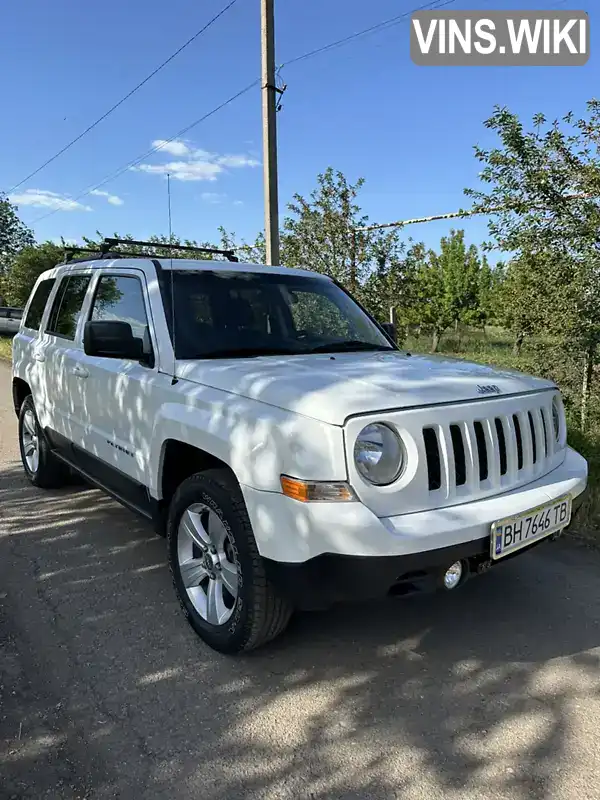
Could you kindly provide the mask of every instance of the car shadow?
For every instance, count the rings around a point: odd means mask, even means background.
[[[165,544],[147,524],[95,490],[81,487],[43,493],[26,484],[19,465],[0,471],[0,632],[4,655],[0,768],[7,797],[115,797],[228,799],[237,797],[308,798],[476,797],[545,798],[556,795],[567,779],[562,771],[576,758],[577,736],[573,729],[573,708],[581,701],[600,711],[600,608],[599,555],[560,542],[543,546],[450,593],[394,599],[296,616],[285,635],[258,651],[234,659],[214,653],[193,634],[180,611],[166,565]],[[589,776],[599,767],[598,756],[588,755]]]

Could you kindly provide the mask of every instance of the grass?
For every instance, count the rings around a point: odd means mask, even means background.
[[[0,359],[11,360],[12,354],[12,336],[0,335]]]

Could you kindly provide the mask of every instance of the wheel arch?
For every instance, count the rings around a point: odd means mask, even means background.
[[[156,486],[161,504],[165,505],[169,503],[179,485],[191,475],[209,470],[221,472],[224,479],[239,489],[240,485],[236,475],[230,465],[221,458],[206,450],[177,438],[167,438],[162,444]]]
[[[13,404],[16,415],[19,416],[21,407],[26,397],[32,393],[29,384],[23,379],[15,376],[12,381],[12,390]]]

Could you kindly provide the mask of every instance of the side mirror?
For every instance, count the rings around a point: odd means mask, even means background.
[[[395,325],[390,322],[381,323],[381,327],[390,339],[396,344],[396,334]]]
[[[84,351],[87,355],[118,359],[139,360],[143,359],[143,344],[142,340],[133,336],[131,324],[121,321],[90,321],[85,324],[84,333]]]

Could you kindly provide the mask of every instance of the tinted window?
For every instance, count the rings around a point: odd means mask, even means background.
[[[290,292],[291,308],[295,328],[311,336],[322,336],[331,335],[339,337],[348,337],[352,334],[350,320],[345,316],[340,308],[326,296],[312,291],[294,289]]]
[[[90,276],[72,275],[62,279],[55,297],[46,331],[63,338],[74,340],[85,296],[90,280]]]
[[[310,353],[335,351],[393,349],[374,323],[346,293],[332,282],[326,279],[274,273],[241,273],[227,270],[207,271],[174,271],[173,276],[174,314],[170,308],[171,298],[170,276],[167,277],[164,296],[169,326],[175,323],[175,347],[177,357],[185,359]]]
[[[141,282],[138,278],[125,276],[105,276],[100,279],[95,296],[90,319],[94,321],[99,320],[121,321],[130,323],[134,337],[142,339],[145,351],[150,352],[150,340],[148,330],[148,320],[145,307]]]
[[[30,304],[26,319],[24,324],[26,328],[38,330],[41,322],[46,304],[55,282],[55,279],[47,279],[40,282],[35,292]]]

